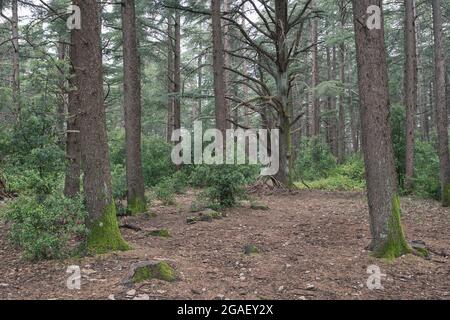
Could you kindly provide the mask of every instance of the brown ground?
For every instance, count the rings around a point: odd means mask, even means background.
[[[50,261],[33,264],[21,260],[19,252],[13,251],[5,238],[5,225],[0,228],[0,299],[106,299],[112,294],[118,299],[126,298],[126,292],[131,289],[120,285],[132,263],[147,260],[165,260],[175,267],[180,280],[171,283],[154,280],[135,285],[136,294],[146,294],[152,299],[213,299],[223,297],[233,299],[450,299],[450,266],[449,262],[450,244],[450,210],[441,208],[437,202],[403,198],[404,220],[407,235],[410,240],[424,240],[434,253],[429,260],[410,255],[393,262],[381,261],[372,258],[364,249],[369,243],[368,215],[365,199],[361,194],[302,191],[296,194],[265,195],[260,201],[269,205],[270,211],[257,211],[244,207],[228,210],[226,219],[187,225],[186,218],[193,215],[189,210],[194,191],[179,197],[176,206],[151,208],[159,215],[155,218],[137,217],[122,218],[121,224],[126,222],[140,226],[144,231],[139,232],[123,229],[124,238],[135,247],[132,251],[68,261]],[[366,286],[367,266],[376,264],[386,276],[381,280],[385,290],[369,291]],[[81,265],[83,277],[80,291],[71,291],[66,288],[67,266]],[[145,236],[146,231],[160,228],[168,228],[173,236],[167,239]],[[259,256],[245,256],[242,249],[249,244],[258,245],[263,251]]]

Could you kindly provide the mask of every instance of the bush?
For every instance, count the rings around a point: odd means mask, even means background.
[[[172,146],[166,143],[163,139],[156,137],[144,137],[142,140],[142,161],[144,182],[147,187],[155,186],[165,178],[171,176],[175,171],[175,167],[171,159],[171,154]],[[126,165],[125,152],[125,139],[123,131],[112,133],[112,138],[110,142],[110,162],[112,167],[120,164],[124,169]]]
[[[439,160],[436,150],[432,144],[420,141],[417,141],[415,148],[415,164],[416,168],[415,172],[414,189],[416,195],[427,198],[432,198],[439,201],[441,197],[441,186],[439,174],[440,171]]]
[[[86,236],[86,229],[84,223],[87,215],[81,198],[74,199],[69,199],[59,193],[55,193],[48,196],[41,202],[37,197],[27,196],[22,196],[18,198],[7,207],[2,213],[6,220],[12,224],[9,233],[9,238],[12,243],[22,250],[24,258],[32,260],[36,260],[60,258],[68,256],[74,253],[74,241]]]
[[[336,159],[332,154],[327,144],[313,139],[303,141],[301,144],[300,150],[295,163],[294,174],[296,178],[301,178],[305,180],[312,180],[327,177],[330,171],[336,167]]]
[[[173,205],[175,202],[175,186],[172,178],[165,178],[158,184],[153,188],[153,191],[157,199],[163,202],[164,205]]]
[[[205,180],[207,188],[203,191],[203,195],[209,199],[210,203],[209,207],[214,209],[226,207],[231,207],[236,205],[237,201],[245,195],[244,185],[247,183],[248,179],[245,174],[247,171],[246,166],[219,165],[210,167],[210,171]]]
[[[123,165],[119,164],[115,164],[111,169],[112,185],[113,191],[113,195],[114,199],[124,199],[127,195],[127,187],[126,174],[126,170]]]

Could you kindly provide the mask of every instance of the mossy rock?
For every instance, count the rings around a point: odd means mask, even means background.
[[[251,209],[254,210],[259,210],[266,211],[270,209],[267,205],[260,203],[256,202],[252,202],[250,206]]]
[[[214,210],[210,209],[208,209],[208,210],[200,212],[198,215],[199,215],[200,221],[205,221],[210,222],[214,220],[221,219],[223,218],[223,214]]]
[[[425,242],[424,242],[420,240],[415,240],[411,242],[411,247],[416,255],[426,258],[430,258],[430,254],[426,246]]]
[[[244,254],[247,255],[256,255],[261,253],[261,250],[257,247],[254,245],[246,245],[244,249]]]
[[[147,233],[147,236],[158,237],[168,238],[171,237],[169,230],[165,229],[160,229],[158,230],[154,230]]]
[[[199,220],[199,218],[197,217],[188,217],[187,220],[187,224],[194,224],[198,222]]]
[[[149,261],[145,262],[140,262],[132,265],[130,271],[127,276],[124,280],[124,284],[129,285],[135,284],[152,279],[156,279],[168,282],[172,282],[176,280],[176,275],[174,270],[167,262],[159,261]]]

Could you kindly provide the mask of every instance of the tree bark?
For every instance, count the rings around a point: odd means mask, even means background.
[[[174,52],[174,105],[173,110],[174,126],[174,130],[177,130],[181,128],[181,20],[180,11],[176,9],[175,14],[175,24],[174,28],[175,34],[174,45],[175,43]]]
[[[370,222],[372,241],[371,247],[376,257],[391,258],[396,258],[411,251],[403,234],[401,222],[400,203],[398,195],[390,122],[390,107],[388,83],[387,56],[384,40],[383,13],[381,17],[381,29],[370,30],[366,27],[367,9],[370,5],[375,5],[382,9],[382,0],[352,0],[354,20],[359,89],[361,108],[360,112],[362,129],[362,139],[365,163]]]
[[[106,126],[106,117],[104,99],[102,57],[100,28],[100,6],[96,0],[74,0],[74,4],[80,8],[82,25],[81,30],[72,30],[79,35],[74,38],[78,41],[73,44],[77,51],[77,59],[80,63],[75,69],[79,90],[79,101],[80,115],[79,119],[82,166],[84,174],[83,184],[86,208],[88,212],[88,219],[87,224],[89,231],[87,242],[87,247],[90,252],[101,253],[118,250],[126,250],[130,248],[120,235],[116,214],[116,209],[112,194],[111,176],[109,164],[109,156]]]
[[[14,111],[16,118],[17,122],[20,123],[21,113],[21,103],[20,98],[21,94],[20,73],[20,58],[19,35],[19,28],[18,5],[18,0],[12,0],[11,4],[12,14],[11,24],[12,30],[12,35],[13,53],[12,57],[13,77],[12,95],[14,107]]]
[[[440,162],[440,176],[442,188],[442,203],[444,207],[448,207],[450,204],[450,167],[448,131],[448,112],[446,102],[446,80],[445,51],[443,28],[443,22],[441,4],[441,0],[432,0],[433,14],[433,20],[435,60],[435,96],[436,118],[438,141],[438,150]]]
[[[173,95],[174,91],[174,44],[173,37],[174,39],[172,19],[172,14],[169,14],[168,19],[168,27],[167,32],[168,36],[167,51],[168,62],[167,71],[167,90],[168,94],[167,103],[167,115],[166,136],[166,140],[170,145],[174,126],[174,99]]]
[[[339,98],[339,104],[338,127],[338,162],[342,164],[345,160],[346,146],[345,107],[345,95],[341,94]],[[339,77],[342,84],[344,85],[346,80],[345,77],[346,53],[346,47],[343,40],[339,46],[339,60],[340,66]],[[342,32],[344,32],[346,20],[347,12],[344,0],[340,0],[339,6],[340,22],[340,27]]]
[[[318,30],[317,32],[318,24],[318,18],[311,20],[311,30],[310,39],[312,47],[311,48],[312,77],[311,80],[311,107],[313,115],[312,114],[311,132],[312,136],[317,138],[320,133],[320,104],[315,92],[315,88],[319,83],[318,55],[318,50],[317,46],[318,38]],[[311,3],[312,8],[315,9],[315,0],[313,0]]]
[[[126,167],[127,193],[127,198],[128,208],[132,214],[142,213],[146,211],[145,189],[142,169],[141,146],[141,94],[140,71],[140,60],[138,50],[138,45],[136,27],[135,0],[124,0],[122,3],[122,21],[123,43],[123,66],[124,77],[123,81],[124,89],[124,109],[125,131]]]
[[[215,108],[216,127],[223,135],[225,137],[227,126],[227,115],[226,88],[224,74],[224,50],[222,29],[221,16],[221,0],[211,0],[212,15],[213,47],[213,58],[214,80]]]
[[[76,46],[82,42],[81,33],[73,30],[71,33],[70,59],[72,74],[69,80],[70,90],[68,94],[68,107],[66,149],[66,155],[67,165],[65,179],[64,195],[73,198],[79,194],[80,190],[81,159],[80,134],[79,120],[80,112],[79,106],[80,102],[79,91],[79,84],[76,73],[76,69],[83,68],[78,53],[79,47]]]
[[[415,134],[415,116],[417,108],[417,54],[416,43],[415,14],[414,1],[410,0],[404,0],[405,12],[405,54],[406,58],[405,67],[404,88],[405,92],[406,122],[406,149],[405,166],[406,170],[405,181],[405,190],[411,192],[413,187],[414,177],[414,156]]]

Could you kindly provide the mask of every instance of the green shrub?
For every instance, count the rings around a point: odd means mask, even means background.
[[[175,193],[180,194],[182,194],[186,192],[187,187],[189,183],[189,178],[188,174],[184,171],[183,170],[179,170],[173,174],[171,178],[174,188]]]
[[[171,159],[171,154],[172,146],[166,143],[163,139],[156,137],[143,137],[142,142],[142,161],[144,182],[147,187],[155,186],[165,178],[171,176],[175,171],[175,167]],[[125,168],[126,164],[125,153],[125,137],[123,131],[117,131],[112,134],[112,138],[109,144],[110,150],[110,160],[111,166],[120,165]]]
[[[441,186],[439,174],[440,170],[439,159],[435,147],[431,144],[426,142],[418,141],[417,140],[415,148],[415,168],[414,193],[421,197],[430,198],[430,197],[436,200],[440,200],[441,196]]]
[[[113,195],[115,199],[124,199],[127,195],[127,187],[126,174],[126,170],[123,165],[119,164],[116,164],[112,166],[111,171],[113,194]]]
[[[215,209],[235,206],[238,200],[245,196],[245,191],[244,186],[247,181],[247,179],[244,173],[246,172],[245,166],[217,165],[219,166],[211,166],[209,175],[205,179],[207,187],[203,192],[203,194],[210,202],[209,208]]]
[[[295,179],[301,178],[305,180],[312,180],[327,177],[330,171],[336,167],[336,159],[332,154],[327,144],[313,139],[302,141],[299,153],[296,159],[294,170]]]
[[[73,199],[66,198],[60,193],[55,193],[48,196],[41,201],[37,197],[29,196],[22,196],[18,198],[5,209],[3,209],[2,215],[11,225],[9,233],[9,238],[13,244],[22,250],[25,259],[35,260],[61,258],[73,254],[75,249],[74,244],[79,240],[86,235],[86,229],[84,223],[87,215],[81,198]]]
[[[152,189],[157,199],[163,202],[164,205],[173,205],[175,202],[175,188],[173,180],[170,178],[165,178]]]

